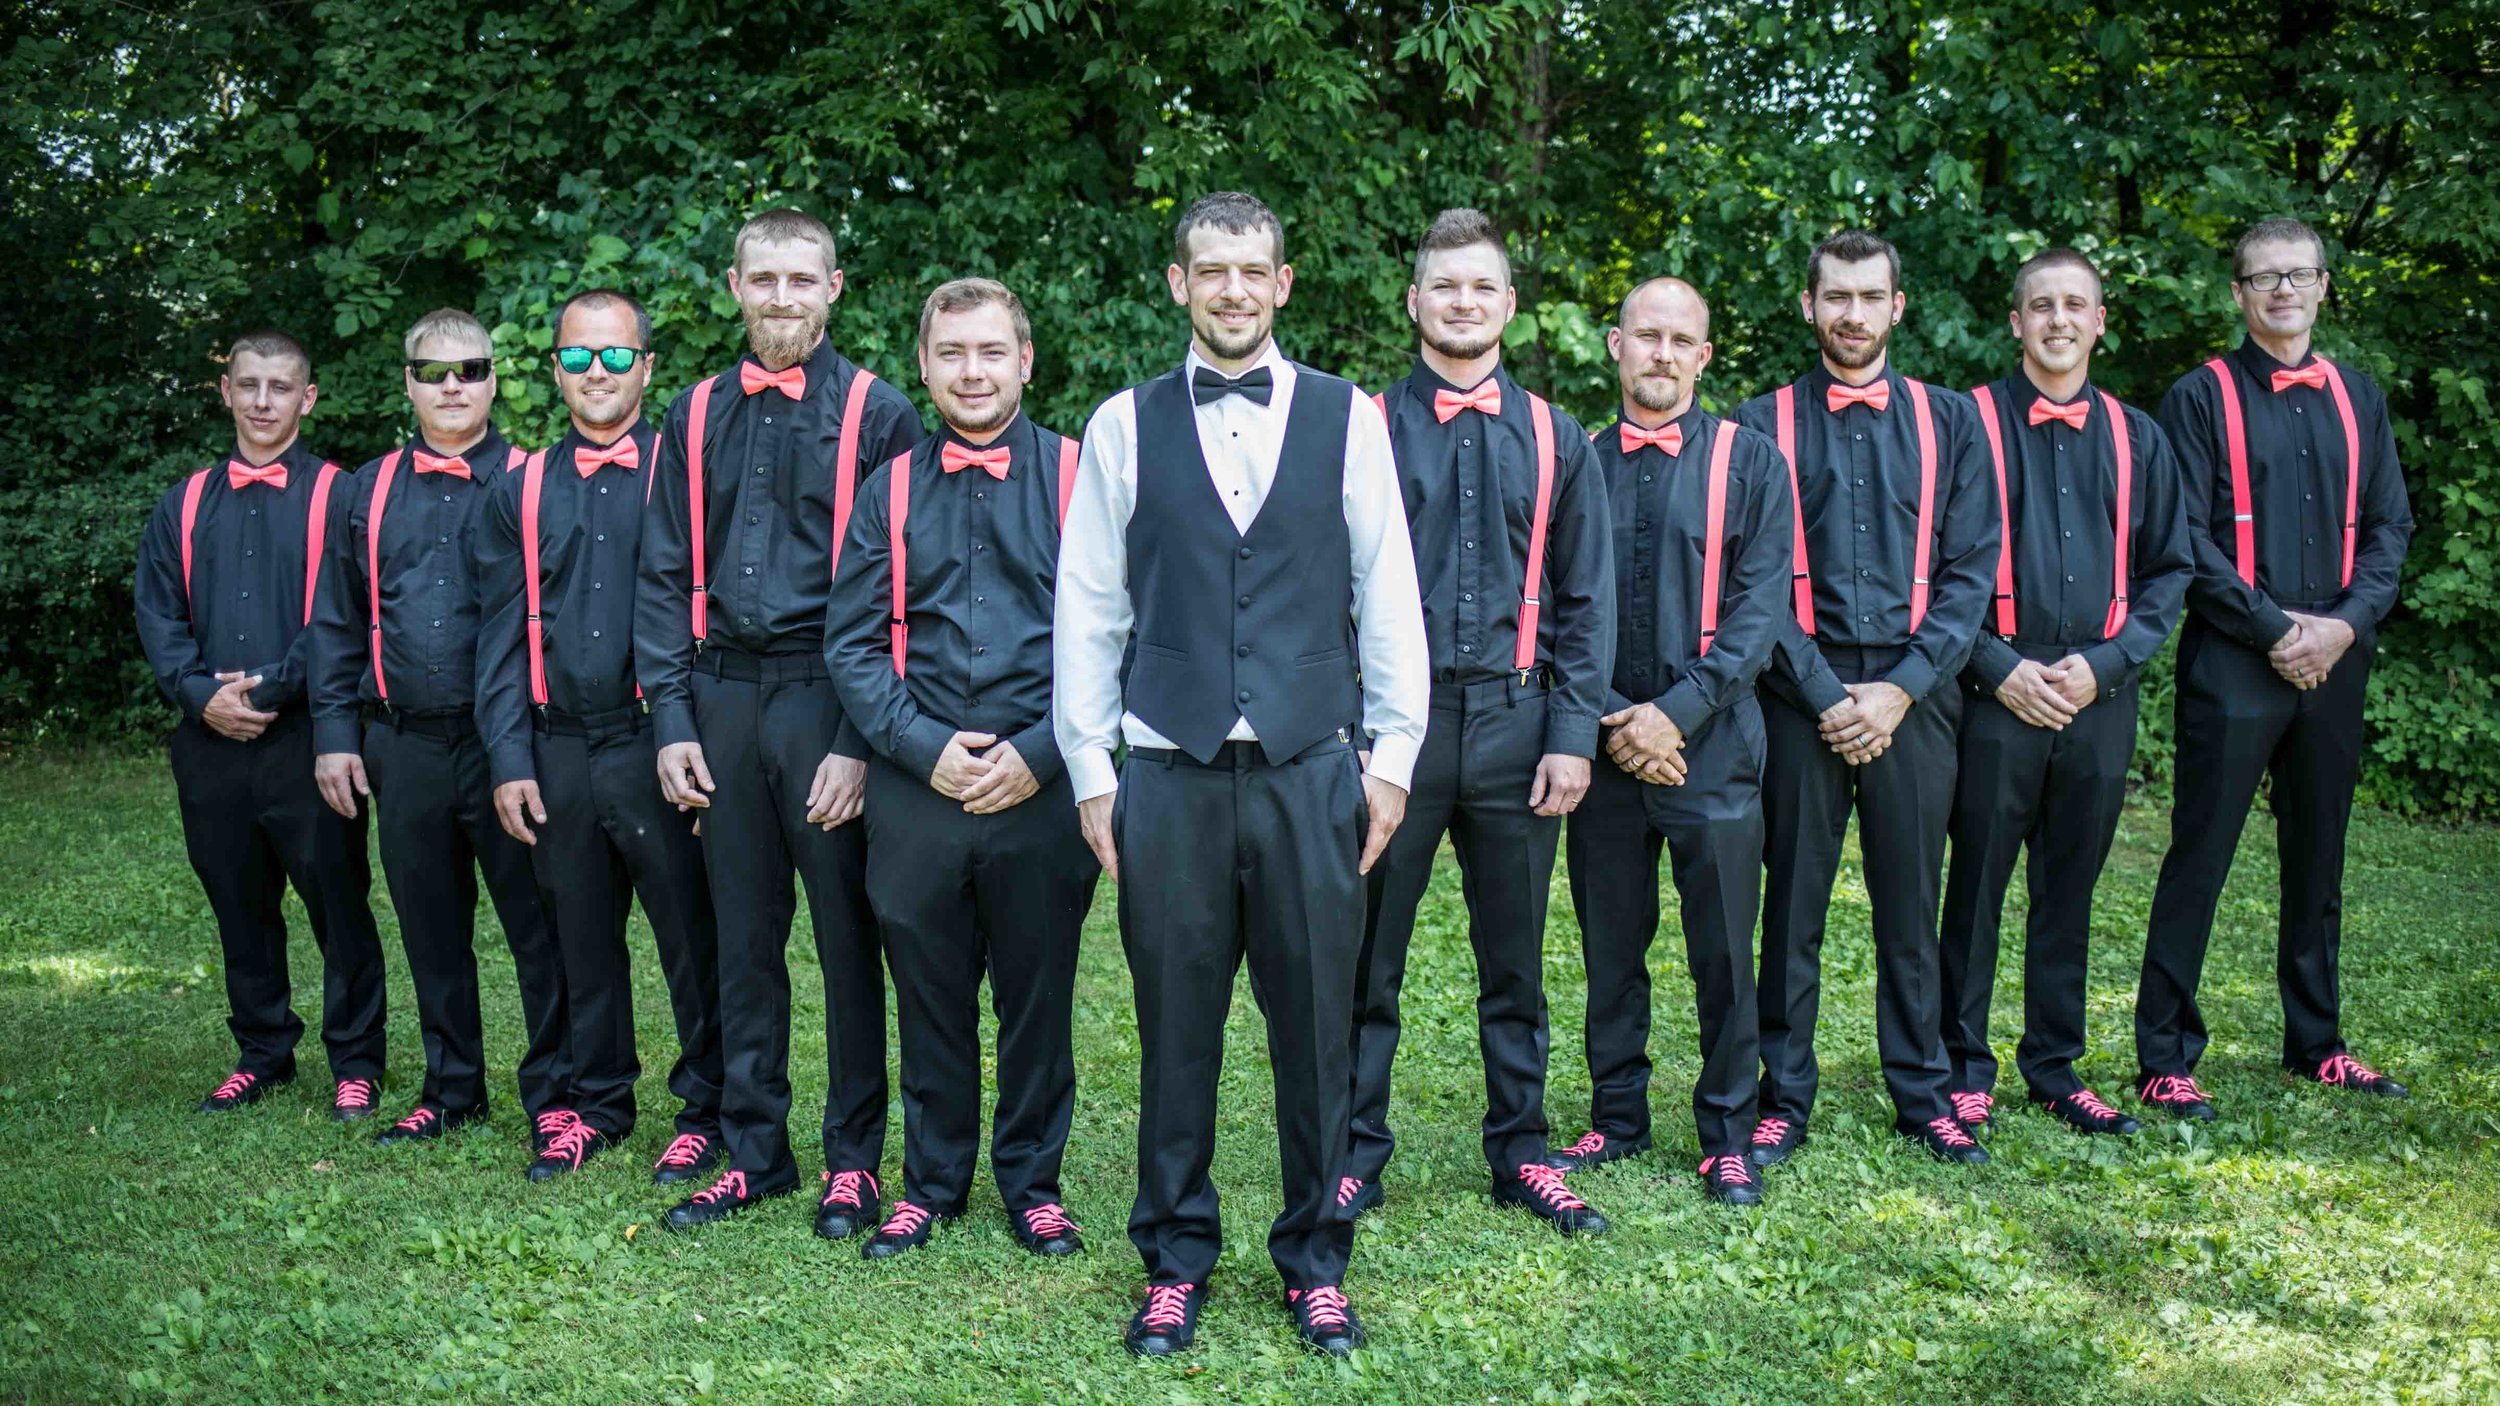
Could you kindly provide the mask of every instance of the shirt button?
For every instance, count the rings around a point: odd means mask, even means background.
[[[762,465],[757,465],[753,471],[760,476],[767,472],[766,466]]]
[[[251,597],[249,590],[240,592],[241,599],[247,600]]]
[[[2063,496],[2069,493],[2069,487],[2062,484],[2059,488],[2059,493]]]
[[[1870,573],[1868,569],[1860,569],[1857,574],[1863,579],[1869,576]]]
[[[602,631],[595,629],[591,633],[592,639],[597,639],[602,637]]]
[[[759,518],[751,514],[747,519],[747,522],[751,525],[758,523]]]
[[[983,500],[986,494],[980,491],[976,491],[973,495],[976,501]]]
[[[603,590],[603,583],[594,581],[593,586],[594,591]]]
[[[600,495],[605,496],[608,492],[608,487],[602,483],[597,490]]]
[[[438,544],[447,544],[449,540],[448,535],[438,536]]]
[[[1475,543],[1471,540],[1465,540],[1462,544],[1463,548],[1467,550],[1473,550]]]
[[[976,595],[973,602],[977,605],[986,604],[986,597],[981,595]]]
[[[1862,614],[1860,618],[1862,623],[1867,623],[1871,622],[1871,615],[1866,614]]]
[[[1463,497],[1471,499],[1476,495],[1474,489],[1467,489],[1463,491]]]
[[[442,672],[440,666],[429,666],[428,671],[429,675],[438,675]]]
[[[2066,583],[2070,584],[2074,583],[2075,579],[2073,575],[2069,574],[2064,577]]]
[[[238,643],[244,642],[247,638],[247,636],[243,634],[238,634],[234,637]]]
[[[253,549],[247,549],[244,554],[248,558],[257,554]]]
[[[1862,432],[1851,435],[1853,440],[1862,441],[1866,438]]]
[[[1856,486],[1864,486],[1866,481],[1862,476],[1855,478],[1854,482]]]
[[[1461,602],[1467,602],[1471,603],[1473,599],[1472,593],[1461,593],[1460,598]]]
[[[248,510],[248,515],[252,517],[258,517],[258,511],[256,507]]]
[[[1637,522],[1636,530],[1642,532],[1648,532],[1650,524],[1645,520]]]
[[[1640,482],[1647,483],[1652,481],[1652,476],[1648,474],[1643,474]]]
[[[972,549],[976,552],[980,552],[985,550],[985,545],[978,542],[972,543]]]
[[[1463,437],[1461,443],[1463,447],[1472,447],[1472,439]]]
[[[2296,403],[2293,408],[2296,415],[2304,413],[2303,408]]]
[[[2314,496],[2312,493],[2304,492],[2303,497],[2305,501],[2312,501]]]
[[[763,417],[763,421],[767,426],[775,423],[772,417],[768,415]]]
[[[2061,538],[2070,539],[2072,535],[2071,531],[2061,531]]]
[[[1472,654],[1473,650],[1471,645],[1463,645],[1460,646],[1460,652],[1466,654]]]
[[[742,567],[742,574],[748,576],[754,575],[754,568],[750,567]]]
[[[436,583],[437,586],[442,586],[447,585],[447,578],[437,578]]]
[[[1867,531],[1867,525],[1863,523],[1855,524],[1855,531],[1862,533]]]
[[[740,621],[742,627],[752,627],[753,623],[752,617],[745,617],[741,616]]]
[[[441,628],[443,622],[439,619],[435,619],[431,623],[432,628]]]
[[[986,646],[976,646],[973,651],[974,656],[986,655]]]
[[[442,501],[448,504],[454,501],[450,494],[444,494]]]

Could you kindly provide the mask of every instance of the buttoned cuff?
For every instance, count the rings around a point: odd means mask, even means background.
[[[1109,748],[1090,747],[1064,757],[1064,763],[1072,784],[1073,797],[1078,803],[1115,792],[1118,786],[1118,777]]]
[[[1581,712],[1556,710],[1549,706],[1545,723],[1544,750],[1546,754],[1590,758],[1595,756],[1598,730],[1597,718]]]
[[[684,701],[673,700],[655,705],[652,710],[652,716],[655,740],[658,747],[689,743],[699,744],[701,740],[690,704]]]
[[[2338,602],[2327,614],[2348,624],[2354,631],[2353,651],[2367,651],[2374,649],[2377,626],[2375,615],[2365,604],[2348,596]]]
[[[202,671],[185,677],[177,690],[182,708],[188,719],[195,722],[204,721],[205,708],[222,686],[213,675]]]
[[[2287,613],[2271,600],[2260,598],[2250,611],[2249,619],[2252,636],[2244,641],[2259,652],[2267,652],[2292,629],[2293,623]]]
[[[1850,696],[1845,688],[1828,668],[1817,668],[1808,677],[1799,681],[1798,692],[1817,716],[1847,700]]]
[[[533,747],[526,728],[518,737],[498,743],[488,749],[491,784],[496,787],[515,781],[535,781]]]
[[[1047,787],[1054,783],[1066,768],[1057,748],[1050,719],[1046,713],[1043,718],[1005,740],[1013,746],[1026,765],[1038,787]]]
[[[1411,778],[1420,750],[1419,740],[1400,734],[1388,734],[1376,739],[1371,750],[1367,774],[1411,792]]]
[[[2091,668],[2100,697],[2105,697],[2127,685],[2136,667],[2114,642],[2104,642],[2074,652]]]
[[[1885,681],[1902,689],[1914,703],[1923,700],[1936,681],[1935,668],[1923,657],[1913,654],[1905,657],[1886,677]]]
[[[910,723],[896,743],[892,760],[896,766],[922,782],[930,781],[946,747],[954,736],[954,729],[922,713]]]
[[[1991,634],[1983,634],[1974,644],[1966,670],[1972,681],[1991,694],[2001,687],[2023,657],[2001,638]]]
[[[361,754],[362,721],[355,713],[318,715],[314,720],[314,747],[317,755],[345,753]]]
[[[1655,702],[1655,706],[1689,739],[1714,712],[1702,696],[1698,688],[1686,680],[1680,680]]]

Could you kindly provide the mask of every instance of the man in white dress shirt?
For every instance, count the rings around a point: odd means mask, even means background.
[[[1334,1193],[1347,1146],[1352,1008],[1364,910],[1362,881],[1400,822],[1429,707],[1428,654],[1411,548],[1384,421],[1352,384],[1285,360],[1272,341],[1273,317],[1292,289],[1279,220],[1255,197],[1230,192],[1204,196],[1180,219],[1167,278],[1173,302],[1188,307],[1193,339],[1182,367],[1109,399],[1089,421],[1060,553],[1055,623],[1055,727],[1089,845],[1120,887],[1120,920],[1138,1004],[1142,1064],[1140,1182],[1129,1230],[1149,1272],[1146,1299],[1124,1335],[1131,1352],[1162,1356],[1188,1347],[1222,1241],[1211,1169],[1224,1022],[1244,955],[1268,1029],[1284,1194],[1268,1243],[1302,1339],[1340,1357],[1363,1341],[1342,1287],[1354,1225]],[[1367,756],[1350,739],[1358,724],[1374,740]],[[1121,740],[1129,746],[1124,776],[1112,763]]]

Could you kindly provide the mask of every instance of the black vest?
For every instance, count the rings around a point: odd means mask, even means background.
[[[1353,385],[1297,365],[1297,378],[1272,488],[1247,533],[1237,531],[1211,479],[1197,435],[1191,391],[1179,369],[1140,386],[1134,396],[1138,435],[1135,507],[1126,534],[1134,625],[1125,704],[1137,717],[1200,762],[1212,761],[1237,715],[1249,720],[1270,763],[1279,763],[1359,720],[1350,536],[1343,510],[1344,459]]]

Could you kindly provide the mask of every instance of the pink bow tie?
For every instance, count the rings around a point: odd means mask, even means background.
[[[1827,387],[1827,409],[1835,415],[1851,404],[1861,403],[1878,412],[1887,411],[1890,399],[1889,381],[1880,379],[1863,387],[1856,387],[1835,383]]]
[[[2063,421],[2069,428],[2079,431],[2085,427],[2089,412],[2089,401],[2080,399],[2066,404],[2055,403],[2044,397],[2036,397],[2028,412],[2028,425],[2037,426],[2051,420]]]
[[[1444,389],[1436,390],[1434,396],[1434,412],[1439,423],[1446,424],[1464,410],[1476,410],[1488,416],[1499,416],[1503,404],[1499,382],[1489,379],[1470,391],[1461,393]]]
[[[942,444],[940,458],[944,472],[951,474],[973,466],[979,466],[994,479],[1002,481],[1007,478],[1012,456],[1009,447],[1002,445],[976,450],[962,444],[950,441]]]
[[[2276,370],[2271,376],[2271,391],[2280,393],[2293,386],[2305,386],[2312,389],[2324,389],[2328,383],[2325,363],[2313,360],[2309,365],[2298,369]]]
[[[230,459],[227,465],[230,489],[237,491],[252,484],[265,484],[282,492],[288,483],[288,472],[283,460],[276,460],[265,466],[253,466],[239,459]]]
[[[1625,420],[1619,427],[1621,451],[1627,456],[1646,446],[1656,446],[1672,457],[1679,457],[1684,439],[1680,421],[1671,423],[1661,429],[1649,430]]]
[[[413,453],[412,458],[415,470],[420,473],[441,473],[464,479],[472,478],[470,466],[465,458],[458,455],[439,457],[420,450]]]
[[[605,448],[577,445],[575,456],[575,466],[581,477],[588,477],[601,466],[612,464],[631,470],[639,468],[639,451],[634,439],[628,434]]]
[[[746,395],[752,396],[767,388],[778,390],[788,399],[795,401],[803,397],[806,385],[804,364],[790,366],[779,372],[769,372],[753,362],[742,362],[740,368],[741,387]]]

